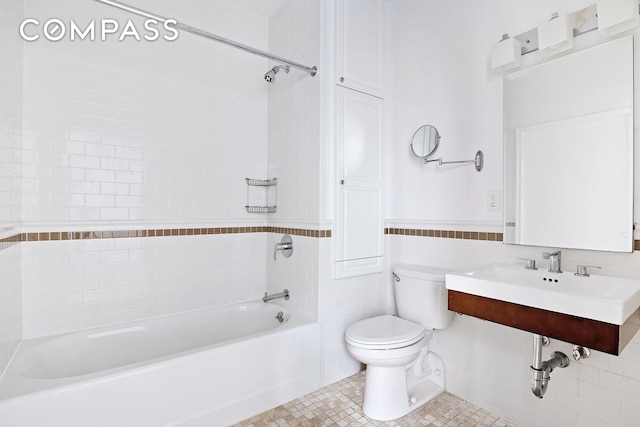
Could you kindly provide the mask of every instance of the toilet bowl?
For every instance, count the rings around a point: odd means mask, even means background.
[[[368,365],[387,366],[391,367],[398,366],[404,366],[416,360],[420,351],[431,338],[424,327],[397,317],[389,315],[384,315],[363,320],[351,325],[345,333],[345,337],[349,351],[359,361]]]
[[[429,350],[429,343],[433,335],[433,330],[429,325],[445,328],[452,322],[452,313],[447,311],[446,288],[444,292],[444,271],[415,266],[396,267],[394,274],[396,281],[395,293],[399,316],[383,315],[362,320],[351,325],[345,332],[345,339],[348,350],[355,359],[367,365],[363,406],[363,412],[370,418],[381,421],[393,420],[407,414],[444,391],[444,365],[441,358]],[[402,318],[403,312],[408,318]]]

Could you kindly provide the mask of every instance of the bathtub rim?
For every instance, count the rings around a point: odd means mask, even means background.
[[[178,426],[185,427],[219,427],[233,425],[255,415],[317,390],[320,386],[320,326],[318,322],[309,322],[274,336],[277,345],[267,345],[264,352],[255,352],[253,340],[242,340],[234,344],[207,351],[201,351],[167,361],[167,369],[158,369],[156,373],[149,369],[130,370],[128,375],[116,375],[101,381],[89,381],[81,387],[74,387],[55,393],[44,391],[23,396],[0,403],[0,418],[15,426],[48,425],[52,427],[72,427],[129,425],[134,418],[138,427]],[[248,366],[253,366],[253,373],[271,373],[266,376],[258,375],[258,382],[237,381],[238,369],[244,370]],[[226,355],[233,358],[225,359],[235,368],[218,371],[219,363],[211,363],[211,358],[217,359]],[[264,334],[255,338],[260,346],[271,343],[270,334]],[[291,351],[289,358],[281,358],[283,346]],[[287,373],[283,378],[277,372]],[[232,356],[241,353],[240,359]]]
[[[27,398],[34,394],[62,392],[98,381],[111,381],[132,374],[137,371],[145,371],[159,369],[173,359],[187,357],[222,346],[232,345],[265,335],[274,334],[281,334],[293,328],[318,323],[318,321],[276,302],[265,303],[259,299],[245,301],[169,314],[156,316],[85,329],[24,340],[21,340],[0,377],[0,407],[4,403],[16,399]],[[42,343],[59,338],[75,334],[86,334],[92,331],[114,329],[130,324],[174,317],[223,308],[253,304],[264,306],[266,304],[283,309],[288,317],[287,322],[274,328],[199,347],[98,371],[87,374],[66,377],[50,378],[33,378],[22,375],[15,364],[19,363],[19,358],[25,342],[41,341]],[[9,393],[11,384],[7,385],[8,381],[20,381],[16,378],[32,384],[41,384],[42,386],[29,391],[19,390],[13,393]],[[39,343],[24,351],[29,351],[37,347]]]

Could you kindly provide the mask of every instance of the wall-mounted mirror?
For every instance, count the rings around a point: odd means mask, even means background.
[[[525,245],[631,252],[633,245],[633,39],[628,36],[509,74],[504,78],[504,125],[505,134],[504,192],[505,206],[504,242]]]
[[[440,135],[435,127],[431,125],[423,125],[417,129],[412,138],[411,149],[414,155],[421,158],[426,159],[431,156],[437,151],[440,141]]]
[[[455,164],[475,164],[476,171],[480,172],[483,168],[484,162],[484,155],[482,151],[478,150],[475,155],[473,160],[467,160],[445,161],[441,158],[431,159],[429,158],[435,154],[439,146],[441,137],[437,129],[431,125],[423,125],[417,129],[412,138],[412,141],[410,145],[412,153],[417,157],[421,158],[425,164],[436,162],[440,165]]]

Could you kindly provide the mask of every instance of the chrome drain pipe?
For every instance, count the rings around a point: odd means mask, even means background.
[[[551,372],[558,367],[563,368],[569,366],[570,360],[564,353],[556,351],[551,354],[552,358],[546,361],[542,361],[542,348],[546,338],[538,334],[533,335],[534,340],[533,363],[531,367],[532,376],[531,389],[534,395],[539,398],[542,398],[547,390]]]
[[[533,362],[530,368],[531,369],[532,377],[531,389],[534,395],[540,398],[544,395],[546,388],[543,384],[542,358],[543,336],[534,333],[533,338]]]

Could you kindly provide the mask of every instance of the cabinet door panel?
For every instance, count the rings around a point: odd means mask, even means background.
[[[343,107],[343,129],[345,142],[344,147],[344,179],[348,181],[354,179],[380,181],[379,153],[381,114],[381,102],[371,97],[355,92],[345,92]]]
[[[381,97],[382,89],[382,4],[381,0],[337,0],[337,62],[338,84]]]
[[[380,217],[379,213],[381,203],[379,190],[375,187],[358,187],[350,186],[343,189],[342,194],[344,209],[344,225],[343,232],[345,237],[342,241],[342,250],[343,256],[339,259],[348,260],[353,260],[378,256],[382,256],[381,250]]]
[[[336,137],[337,171],[335,248],[336,270],[336,278],[374,273],[382,270],[383,248],[383,237],[381,157],[382,135],[381,127],[383,101],[379,98],[338,86],[336,90],[337,133]]]

